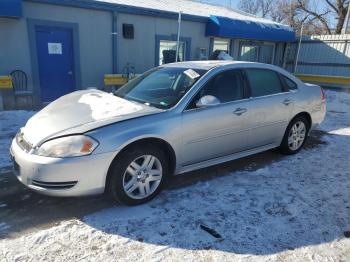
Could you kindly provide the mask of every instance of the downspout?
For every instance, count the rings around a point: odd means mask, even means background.
[[[112,14],[112,31],[111,35],[112,39],[112,70],[113,74],[117,74],[118,70],[117,65],[117,39],[118,35],[117,22],[117,17],[118,13],[115,11],[113,11]]]
[[[179,47],[180,43],[181,26],[181,16],[182,12],[180,10],[178,17],[178,23],[177,38],[176,54],[175,62],[178,62]]]

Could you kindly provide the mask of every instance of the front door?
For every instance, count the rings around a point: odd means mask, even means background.
[[[72,29],[65,28],[42,26],[36,26],[36,43],[40,82],[41,94],[41,98],[42,102],[49,102],[55,100],[61,96],[76,90],[75,81],[73,44],[72,33]]]
[[[206,84],[194,98],[188,109],[184,111],[182,116],[183,144],[181,152],[181,160],[182,166],[186,166],[243,151],[246,149],[248,136],[247,127],[247,120],[249,100],[245,98],[244,86],[240,70],[229,70],[218,74]],[[203,108],[198,108],[194,105],[200,98],[208,95],[214,96],[219,99],[220,104]]]

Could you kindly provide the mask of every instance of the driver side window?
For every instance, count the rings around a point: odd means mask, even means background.
[[[208,95],[216,97],[221,103],[225,103],[243,99],[244,97],[244,83],[242,78],[241,71],[236,69],[232,69],[234,70],[229,70],[219,73],[211,79],[203,86],[199,92],[194,98],[190,104],[189,109],[196,108],[196,104],[200,98]]]

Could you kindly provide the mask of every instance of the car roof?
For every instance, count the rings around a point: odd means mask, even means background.
[[[209,71],[210,70],[214,68],[226,67],[227,66],[234,65],[239,68],[239,67],[246,68],[255,68],[268,69],[276,71],[288,77],[298,84],[302,84],[302,81],[296,77],[291,73],[280,67],[270,64],[254,62],[239,61],[225,60],[208,60],[204,61],[190,61],[174,63],[171,63],[160,66],[163,67],[172,67],[183,68],[200,69]]]
[[[207,60],[205,61],[192,61],[173,63],[166,64],[161,66],[164,67],[176,67],[198,69],[209,70],[213,68],[218,67],[229,65],[245,65],[249,64],[250,65],[254,64],[260,67],[266,66],[266,64],[251,62],[237,61],[217,60]]]

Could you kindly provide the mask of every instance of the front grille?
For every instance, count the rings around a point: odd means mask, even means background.
[[[58,182],[47,182],[35,180],[32,180],[32,185],[46,189],[51,189],[60,190],[69,189],[73,187],[77,184],[77,181]]]
[[[16,136],[16,141],[20,148],[25,151],[28,152],[33,148],[31,147],[33,147],[31,143],[30,143],[24,138],[24,134],[21,132],[19,132]]]

